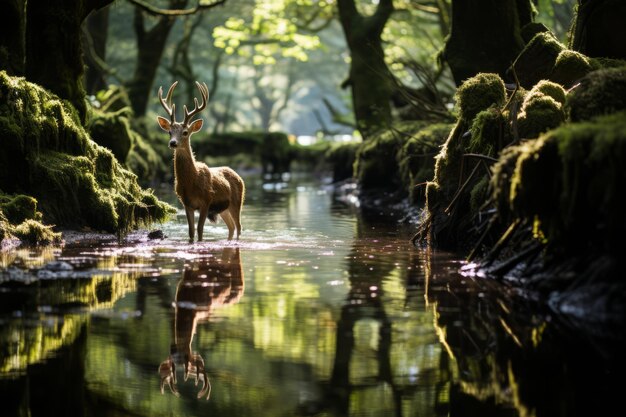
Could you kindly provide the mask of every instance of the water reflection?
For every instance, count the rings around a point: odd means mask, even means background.
[[[425,261],[434,266],[425,276],[428,284],[426,300],[436,317],[434,325],[446,353],[440,360],[441,373],[449,375],[446,388],[449,398],[449,411],[451,416],[511,416],[528,417],[609,415],[612,410],[620,406],[624,385],[625,364],[623,354],[626,350],[623,331],[608,334],[598,327],[596,336],[582,332],[532,298],[506,286],[483,279],[444,273],[436,264],[440,262],[427,255]]]
[[[0,416],[126,416],[212,415],[265,417],[307,415],[333,417],[356,416],[516,416],[523,417],[603,415],[619,403],[624,386],[623,345],[583,334],[503,284],[458,274],[462,262],[452,255],[412,248],[408,243],[412,228],[392,223],[381,224],[377,216],[364,218],[332,200],[322,187],[299,184],[282,187],[250,187],[243,238],[234,246],[218,239],[188,246],[185,219],[163,226],[167,239],[152,241],[139,237],[120,244],[116,240],[75,244],[43,252],[20,250],[0,255]],[[224,236],[219,222],[208,236]]]
[[[207,401],[210,397],[211,387],[208,375],[205,369],[204,360],[198,351],[192,351],[192,343],[198,323],[209,322],[214,309],[238,302],[244,293],[244,278],[239,248],[225,247],[222,252],[202,259],[185,267],[182,277],[177,286],[174,308],[173,339],[170,354],[159,366],[159,373],[161,380],[160,391],[163,395],[165,383],[169,386],[171,392],[178,396],[176,366],[183,366],[183,373],[185,382],[191,376],[195,381],[196,387],[199,381],[203,384],[196,397],[200,398],[206,395]]]

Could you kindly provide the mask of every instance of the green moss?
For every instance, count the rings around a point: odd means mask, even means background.
[[[88,226],[93,229],[121,233],[152,222],[165,220],[174,209],[161,201],[148,207],[144,202],[153,192],[139,188],[136,176],[122,167],[108,150],[94,143],[80,123],[76,112],[70,105],[37,86],[19,78],[9,76],[4,72],[0,72],[0,148],[0,189],[7,193],[30,195],[37,200],[45,222],[64,226]]]
[[[592,72],[583,78],[578,86],[568,95],[567,106],[569,116],[572,121],[578,121],[589,120],[594,117],[614,113],[626,109],[626,67],[599,70]]]
[[[397,157],[403,186],[408,190],[411,201],[416,202],[419,196],[424,194],[423,189],[416,189],[416,185],[430,181],[434,178],[435,158],[444,142],[447,138],[454,125],[447,123],[440,123],[427,126],[419,130],[410,137],[401,147],[398,153]]]
[[[622,196],[626,173],[622,167],[626,152],[626,112],[622,112],[611,115],[599,117],[593,120],[579,123],[566,124],[544,135],[517,148],[508,154],[506,162],[502,161],[494,172],[494,197],[501,201],[508,180],[502,177],[509,174],[512,159],[516,168],[510,177],[509,206],[515,216],[535,224],[538,234],[546,237],[547,241],[569,250],[589,248],[613,251],[619,248],[626,229],[626,200]]]
[[[14,224],[20,223],[27,219],[40,220],[42,215],[37,210],[37,200],[31,196],[23,195],[10,196],[3,194],[0,190],[0,209],[4,214],[6,220]]]
[[[28,244],[41,244],[60,243],[61,239],[61,233],[55,232],[52,230],[52,226],[47,226],[37,221],[29,219],[20,224],[11,231],[20,240]]]
[[[535,35],[518,56],[512,66],[521,84],[525,88],[530,88],[543,79],[547,79],[552,72],[554,66],[560,53],[566,49],[556,38],[551,32],[543,32]]]
[[[626,60],[601,57],[592,57],[594,58],[589,58],[589,60],[593,70],[626,67]]]
[[[532,88],[529,93],[532,95],[535,93],[543,94],[552,98],[561,105],[565,104],[566,100],[566,93],[564,88],[560,85],[554,82],[547,80],[542,80]],[[528,101],[532,100],[530,97]]]
[[[529,93],[523,103],[521,112],[518,118],[518,130],[520,138],[536,138],[542,133],[559,126],[565,119],[565,115],[562,105],[551,97],[543,94],[537,91],[536,93]]]
[[[107,148],[112,151],[118,161],[124,163],[126,160],[133,141],[133,132],[130,125],[129,119],[132,114],[131,108],[127,107],[114,112],[104,112],[94,109],[92,113],[92,117],[88,126],[88,130],[92,139],[98,144]]]
[[[433,181],[429,181],[431,182],[427,182],[426,187],[425,196],[426,194],[426,207],[430,208],[431,207],[436,207],[440,204],[441,200],[441,189],[438,183]],[[434,212],[429,210],[430,216]]]
[[[363,190],[376,189],[398,189],[401,185],[401,181],[397,158],[398,151],[411,136],[425,126],[425,122],[402,122],[395,125],[393,130],[388,130],[373,136],[365,142],[362,143],[357,152],[354,167],[354,174]]]
[[[521,154],[527,152],[526,149],[532,141],[526,141],[518,145],[506,147],[501,153],[497,161],[492,168],[492,174],[490,182],[491,197],[498,211],[499,215],[503,218],[508,218],[512,211],[510,203],[510,197],[511,185],[517,162]]]
[[[473,121],[470,129],[471,135],[469,144],[467,151],[471,153],[475,153],[494,157],[503,146],[511,141],[511,135],[505,115],[497,109],[492,108],[481,112],[477,115]]]
[[[587,74],[593,70],[589,58],[578,52],[570,50],[564,50],[559,53],[551,74],[549,75],[549,79],[566,87],[570,87]]]
[[[131,108],[131,103],[127,91],[123,86],[115,85],[111,85],[105,90],[99,91],[95,97],[99,105],[100,111],[105,112],[118,112],[118,111]]]
[[[491,107],[502,107],[506,98],[506,93],[504,83],[499,75],[490,73],[480,73],[464,82],[458,89],[455,96],[458,110],[461,119],[467,122],[471,122],[478,113]]]
[[[132,131],[132,145],[129,151],[126,161],[126,165],[132,172],[136,174],[141,181],[148,181],[163,175],[170,168],[165,165],[163,160],[163,156],[158,153],[153,146],[138,133]],[[171,151],[166,149],[167,154],[171,155]]]

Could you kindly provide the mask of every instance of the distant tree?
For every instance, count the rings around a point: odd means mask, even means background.
[[[109,8],[105,7],[90,14],[85,21],[83,28],[83,47],[85,58],[86,67],[85,82],[84,82],[87,93],[93,95],[100,90],[105,89],[107,85],[106,75],[112,70],[106,66],[106,49],[109,21]]]
[[[127,82],[127,86],[132,107],[135,115],[140,116],[145,115],[157,70],[161,61],[168,37],[177,17],[191,15],[224,4],[227,0],[217,0],[213,2],[198,2],[193,8],[185,9],[189,0],[168,0],[168,9],[160,9],[142,0],[128,0],[136,6],[133,23],[137,42],[137,57],[134,74],[131,80]],[[151,15],[156,22],[150,28],[146,28],[146,15]]]
[[[127,82],[128,93],[134,113],[138,116],[143,116],[146,112],[148,101],[152,93],[152,85],[164,51],[169,33],[175,22],[175,17],[157,14],[154,18],[155,22],[148,30],[146,26],[146,10],[136,6],[134,13],[133,26],[136,34],[137,50],[137,56],[134,74],[131,80]],[[186,5],[188,0],[169,0],[170,9],[183,9]]]
[[[373,14],[365,16],[359,12],[354,0],[338,0],[337,4],[341,23],[351,56],[349,76],[343,86],[351,86],[353,106],[358,128],[365,140],[377,130],[389,126],[392,120],[391,105],[391,99],[393,92],[393,82],[386,63],[381,38],[383,30],[394,9],[392,0],[380,0]]]

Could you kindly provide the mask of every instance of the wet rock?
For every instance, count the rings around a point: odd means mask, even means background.
[[[70,271],[74,269],[74,268],[70,263],[62,261],[54,261],[47,263],[43,268],[44,270],[56,272],[61,271]]]
[[[151,239],[162,239],[166,238],[166,237],[163,231],[159,229],[155,230],[154,230],[148,233],[148,238]]]

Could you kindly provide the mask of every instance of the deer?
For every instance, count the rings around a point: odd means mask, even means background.
[[[194,226],[194,220],[195,210],[199,211],[199,215],[197,231],[198,242],[202,241],[204,224],[207,217],[211,222],[216,223],[218,213],[228,228],[228,240],[232,240],[235,233],[238,241],[241,231],[241,213],[245,195],[245,185],[243,180],[231,167],[209,167],[204,163],[196,160],[190,144],[190,138],[192,134],[199,131],[203,125],[203,119],[191,120],[206,107],[208,101],[209,93],[206,83],[195,83],[201,95],[201,104],[194,96],[194,109],[189,111],[184,104],[184,118],[182,122],[176,122],[175,104],[171,103],[173,92],[179,81],[175,81],[169,88],[165,99],[163,99],[163,87],[159,87],[158,94],[159,101],[169,115],[169,120],[161,116],[157,116],[158,125],[170,135],[169,147],[174,151],[174,157],[175,191],[178,198],[183,205],[185,210],[189,231],[189,242],[193,243],[195,231]]]
[[[196,398],[210,398],[211,386],[205,366],[204,360],[200,354],[192,350],[192,342],[199,323],[210,321],[215,309],[236,304],[243,296],[245,287],[244,276],[239,248],[224,247],[220,257],[216,254],[206,259],[186,267],[177,286],[174,306],[173,341],[168,357],[159,365],[160,385],[161,394],[164,394],[166,384],[175,396],[180,396],[177,386],[176,371],[177,365],[182,365],[185,382],[190,376],[195,380],[195,384],[203,382]]]

